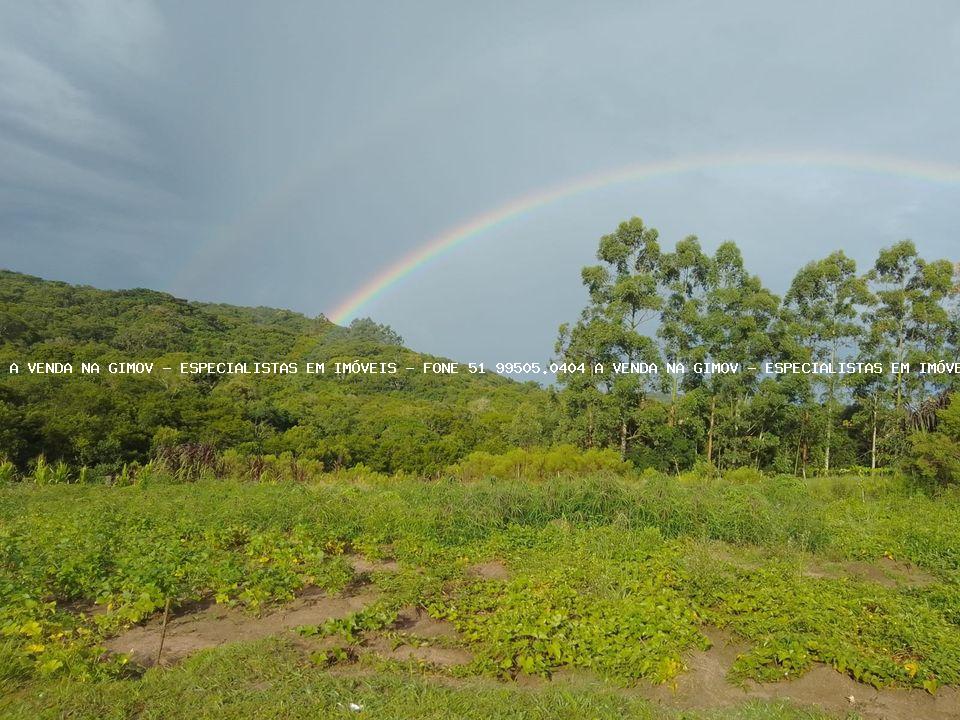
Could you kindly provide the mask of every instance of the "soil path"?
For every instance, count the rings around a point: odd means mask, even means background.
[[[355,595],[332,597],[315,588],[310,588],[290,604],[271,612],[258,616],[242,610],[213,604],[197,612],[190,612],[174,617],[168,622],[161,661],[164,665],[173,663],[196,651],[233,642],[259,639],[304,625],[317,625],[329,619],[342,618],[367,606],[377,598],[377,594],[372,588],[365,588]],[[147,668],[155,663],[161,635],[161,619],[155,618],[146,624],[134,627],[104,643],[109,650],[130,655],[134,661]]]

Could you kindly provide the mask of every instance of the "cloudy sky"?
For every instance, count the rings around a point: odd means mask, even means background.
[[[330,312],[366,282],[443,232],[526,195],[620,167],[726,153],[880,157],[960,167],[960,3],[944,2],[532,2],[220,2],[125,0],[1,1],[0,6],[0,266],[45,277],[111,288],[147,286],[192,299],[287,307],[313,315]],[[601,187],[537,208],[479,234],[385,290],[359,311],[394,326],[412,347],[465,360],[547,360],[560,322],[575,318],[584,301],[578,268],[592,261],[598,237],[634,214],[660,229],[666,244],[693,232],[709,250],[725,239],[738,241],[752,270],[781,293],[798,266],[839,247],[868,264],[879,247],[910,236],[927,256],[959,258],[960,183],[919,175],[804,162],[729,166],[691,163],[689,171]]]

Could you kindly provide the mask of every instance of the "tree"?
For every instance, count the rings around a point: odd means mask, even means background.
[[[36,428],[27,419],[22,409],[23,399],[10,389],[0,385],[0,464],[6,459],[22,466],[31,454],[37,454],[37,446]]]
[[[643,332],[646,323],[656,317],[663,304],[658,289],[659,265],[661,258],[657,231],[644,225],[638,217],[620,224],[616,231],[601,238],[597,255],[602,264],[585,267],[582,272],[582,280],[589,293],[590,300],[574,327],[561,326],[556,351],[566,364],[583,365],[585,372],[560,373],[557,380],[570,392],[573,407],[586,410],[588,416],[587,445],[594,444],[597,427],[593,414],[612,419],[621,456],[626,457],[637,426],[637,417],[645,398],[657,381],[646,375],[630,372],[616,372],[615,364],[624,364],[628,370],[633,363],[657,364],[660,356],[656,343]]]
[[[12,307],[6,303],[0,303],[0,342],[14,342],[28,338],[24,338],[28,330],[27,324],[14,307]]]
[[[402,346],[404,341],[401,336],[388,325],[377,323],[367,316],[366,318],[356,318],[350,324],[349,328],[350,334],[354,339],[371,342],[375,342],[383,345]]]
[[[739,368],[735,373],[713,373],[703,380],[710,399],[707,437],[706,458],[708,463],[715,462],[714,446],[718,436],[722,437],[728,465],[748,464],[750,460],[743,423],[743,411],[749,398],[756,390],[762,364],[775,350],[771,332],[780,307],[780,299],[764,287],[759,278],[747,272],[739,249],[734,242],[725,242],[719,246],[712,261],[706,282],[705,313],[700,321],[699,335],[703,343],[703,357],[711,362],[736,364]]]
[[[881,445],[884,438],[898,439],[898,435],[887,431],[901,414],[904,390],[902,366],[907,356],[907,325],[911,302],[910,277],[918,259],[916,248],[908,239],[881,251],[873,267],[867,275],[873,295],[870,310],[863,315],[868,326],[860,343],[860,360],[864,362],[881,362],[885,371],[895,366],[899,369],[893,374],[887,372],[861,376],[856,382],[855,395],[868,401],[866,413],[868,419],[871,469],[876,469],[883,449]],[[889,454],[894,457],[900,453],[891,448]]]
[[[665,296],[660,317],[660,326],[657,333],[662,342],[663,354],[667,362],[691,364],[704,360],[706,349],[702,342],[702,318],[707,303],[707,291],[713,268],[712,259],[703,252],[696,236],[689,236],[677,243],[673,252],[662,255],[660,265],[661,282],[665,290]],[[697,388],[699,378],[693,372],[671,375],[671,401],[668,422],[671,427],[675,425],[678,397],[680,389],[689,390]]]
[[[865,280],[857,275],[855,261],[838,251],[821,260],[809,263],[797,273],[785,298],[789,331],[805,339],[807,350],[805,359],[830,363],[831,372],[814,376],[824,390],[825,432],[823,464],[825,474],[830,472],[830,458],[837,401],[840,389],[838,373],[831,371],[853,350],[860,335],[859,306],[871,302]]]
[[[916,432],[911,437],[912,448],[905,465],[906,469],[913,477],[934,487],[957,483],[960,478],[960,402],[954,397],[947,407],[938,411],[938,426],[936,432]]]
[[[870,454],[872,467],[876,467],[880,458],[893,461],[907,451],[906,442],[910,429],[923,429],[924,417],[932,418],[932,413],[918,412],[929,398],[938,398],[950,384],[949,376],[906,371],[920,363],[945,359],[940,355],[951,338],[951,323],[947,302],[955,292],[952,265],[946,261],[927,262],[920,257],[912,241],[906,240],[881,250],[873,267],[867,275],[874,300],[871,308],[865,315],[867,330],[861,343],[861,358],[885,364],[885,370],[895,366],[896,372],[861,378],[856,393],[869,399]]]

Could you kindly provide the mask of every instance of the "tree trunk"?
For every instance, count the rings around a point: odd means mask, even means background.
[[[795,455],[795,462],[794,473],[795,475],[799,474],[800,470],[800,457],[802,441],[802,434],[798,434],[798,438],[796,450]]]
[[[711,399],[711,406],[708,430],[707,443],[707,462],[712,464],[713,454],[713,440],[715,417],[716,399],[714,395]]]
[[[678,388],[678,381],[675,374],[672,378],[671,397],[671,403],[668,418],[668,427],[675,427]]]
[[[829,476],[830,468],[830,462],[833,422],[833,409],[836,391],[835,382],[835,376],[830,374],[827,411],[826,446],[824,460],[824,474]],[[831,352],[830,364],[831,370],[835,367],[837,352],[835,344]]]
[[[874,403],[872,421],[871,455],[871,470],[876,470],[877,464],[877,399],[874,395]]]
[[[622,419],[620,429],[620,453],[622,461],[626,459],[627,445],[627,424],[625,419]]]
[[[830,459],[832,435],[832,412],[828,410],[828,418],[827,433],[825,454],[824,463],[824,469],[825,475],[829,475],[830,469]]]
[[[902,371],[904,356],[904,342],[903,321],[901,320],[898,330],[898,339],[897,356],[898,370],[896,378],[895,409],[899,412],[902,404],[903,394]]]

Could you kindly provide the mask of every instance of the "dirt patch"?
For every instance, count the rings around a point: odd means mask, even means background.
[[[509,570],[503,562],[499,560],[492,560],[486,562],[474,564],[467,569],[467,574],[473,577],[492,580],[507,580],[510,576]]]
[[[733,635],[715,628],[705,628],[704,633],[711,642],[710,650],[690,652],[683,658],[688,670],[676,677],[673,682],[660,685],[641,683],[638,687],[642,694],[649,698],[665,704],[694,709],[728,706],[743,702],[750,697],[745,690],[727,681],[727,674],[737,657],[748,650],[750,646],[736,640]]]
[[[704,632],[713,644],[709,650],[688,653],[684,659],[689,669],[676,677],[673,683],[658,685],[642,682],[628,689],[607,681],[588,669],[562,668],[554,672],[551,679],[521,674],[515,680],[518,687],[540,691],[550,682],[575,691],[599,686],[630,697],[639,696],[674,711],[707,710],[739,706],[752,700],[781,701],[800,706],[813,707],[837,717],[847,717],[853,714],[866,720],[957,720],[960,716],[960,688],[942,687],[934,697],[922,690],[894,689],[878,690],[858,682],[826,665],[818,665],[797,679],[772,683],[745,682],[742,686],[727,681],[728,670],[739,654],[750,647],[730,633],[714,628],[705,628]],[[475,679],[446,681],[462,685]]]
[[[382,657],[402,661],[408,661],[412,660],[442,667],[448,667],[466,664],[473,660],[473,655],[463,648],[445,646],[402,644],[397,646],[387,638],[376,638],[368,641],[367,647]]]
[[[365,574],[382,572],[391,573],[396,573],[399,569],[398,561],[391,559],[375,560],[366,558],[359,555],[349,555],[344,557],[351,566],[356,574]]]
[[[418,607],[409,607],[401,610],[393,627],[406,634],[427,639],[455,639],[459,636],[452,624],[447,621],[435,619]]]
[[[836,579],[847,577],[874,582],[887,587],[909,586],[914,587],[929,585],[938,581],[935,577],[908,562],[895,560],[885,557],[875,562],[849,561],[823,564],[809,563],[803,572],[807,577]]]
[[[165,665],[178,661],[196,651],[232,642],[253,640],[272,635],[304,625],[315,625],[329,619],[344,617],[367,606],[377,598],[377,594],[370,589],[351,596],[331,597],[316,588],[311,588],[290,604],[262,615],[256,616],[239,609],[216,605],[177,615],[169,621],[164,642],[161,663]],[[146,624],[134,627],[106,642],[106,647],[113,652],[128,654],[138,664],[148,667],[155,663],[161,632],[161,618],[155,618]]]
[[[67,603],[58,604],[60,609],[80,615],[85,615],[89,617],[95,617],[107,614],[109,611],[106,605],[96,603],[83,600],[85,601],[74,601]]]
[[[453,644],[459,636],[451,623],[433,618],[419,607],[407,607],[400,611],[392,629],[401,634],[399,638],[378,636],[370,636],[366,638],[366,647],[385,658],[406,661],[413,660],[442,667],[447,667],[469,663],[473,658],[472,654],[466,650]]]
[[[801,704],[816,706],[828,712],[837,713],[855,711],[866,719],[887,720],[956,720],[960,715],[960,690],[953,688],[942,688],[934,695],[915,689],[891,689],[877,690],[871,686],[860,683],[826,665],[819,665],[795,680],[779,683],[748,683],[747,689],[753,697],[787,699]]]
[[[899,561],[885,557],[878,561],[879,565],[887,571],[902,579],[907,585],[918,586],[933,584],[939,580],[933,575],[907,561]]]
[[[746,651],[749,647],[726,632],[710,628],[703,630],[713,645],[709,650],[690,653],[684,658],[689,669],[677,677],[674,683],[660,686],[641,685],[637,688],[647,698],[669,706],[687,709],[704,709],[737,705],[752,699],[782,700],[805,706],[814,706],[826,712],[841,715],[855,712],[868,720],[956,720],[960,715],[960,689],[942,687],[933,697],[924,691],[911,689],[877,689],[860,683],[828,666],[819,664],[799,678],[772,683],[745,682],[739,686],[727,681],[727,673],[738,655]]]

